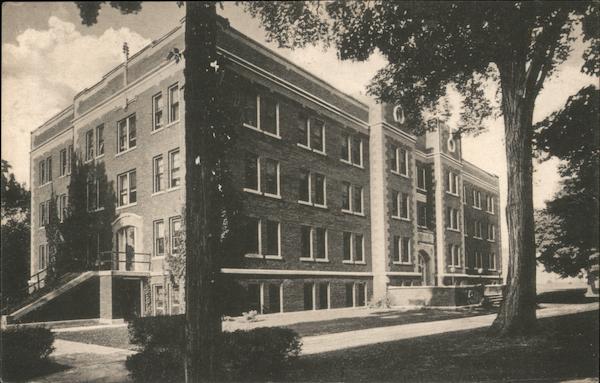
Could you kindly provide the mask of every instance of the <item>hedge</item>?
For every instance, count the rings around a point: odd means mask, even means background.
[[[298,358],[301,347],[300,338],[295,331],[285,328],[259,328],[247,331],[223,332],[219,340],[219,358],[222,363],[219,380],[242,380],[246,381],[273,380],[281,377],[283,372]],[[185,341],[185,319],[183,315],[137,318],[129,324],[130,343],[137,345],[139,352],[127,358],[126,365],[134,381],[153,382],[179,382],[184,380]]]
[[[54,335],[49,329],[41,327],[17,327],[1,330],[0,335],[1,343],[1,355],[2,377],[5,379],[16,379],[28,376],[46,367],[49,363],[48,357],[54,350]]]

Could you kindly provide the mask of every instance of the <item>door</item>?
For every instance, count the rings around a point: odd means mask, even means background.
[[[119,230],[117,235],[118,235],[117,247],[118,264],[116,269],[121,270],[125,270],[130,271],[134,269],[135,247],[135,227],[131,226],[127,226]]]
[[[429,256],[425,253],[423,251],[419,252],[419,257],[418,270],[421,275],[421,283],[423,286],[427,286],[430,284],[429,273]]]

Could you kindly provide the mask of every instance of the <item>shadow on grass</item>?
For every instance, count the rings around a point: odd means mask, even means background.
[[[553,303],[570,304],[574,304],[589,303],[598,302],[598,298],[590,297],[585,297],[586,289],[568,289],[564,290],[560,290],[544,292],[537,295],[537,303]]]
[[[61,364],[60,364],[48,359],[47,361],[43,362],[36,366],[29,366],[32,368],[23,369],[16,371],[3,371],[1,381],[8,382],[21,382],[28,381],[48,375],[60,372],[65,371],[73,367]]]
[[[489,336],[488,329],[483,329],[434,335],[301,357],[296,366],[289,371],[285,381],[300,381],[323,382],[337,381],[420,382],[470,382],[493,381],[555,381],[598,377],[598,311],[558,317],[540,319],[540,331],[527,337],[501,338]]]

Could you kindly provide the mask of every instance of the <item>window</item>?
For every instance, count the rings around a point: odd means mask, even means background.
[[[50,210],[50,200],[40,203],[39,208],[39,226],[42,227],[46,226],[49,222]]]
[[[458,245],[449,245],[448,248],[448,257],[449,265],[452,266],[460,266],[460,246]]]
[[[427,227],[427,204],[423,202],[418,201],[417,204],[417,225],[421,227]]]
[[[314,310],[315,308],[314,302],[315,304],[316,287],[314,283],[304,283],[303,290],[304,306],[304,310]]]
[[[473,207],[477,209],[481,209],[481,193],[478,191],[474,190],[472,191],[473,199]]]
[[[298,145],[305,148],[310,149],[316,152],[324,154],[325,152],[325,130],[323,121],[315,118],[308,118],[301,114],[299,117],[298,126],[301,134],[299,140]]]
[[[181,174],[180,153],[179,149],[175,149],[169,153],[169,188],[173,188],[177,187],[181,185]]]
[[[301,226],[301,253],[300,258],[313,259],[312,242],[312,228],[308,226]]]
[[[136,172],[137,171],[133,170],[126,173],[124,173],[118,176],[118,194],[119,198],[118,202],[120,207],[125,206],[136,203],[137,199],[136,176]]]
[[[49,182],[53,180],[53,176],[52,161],[52,157],[48,157],[46,160],[47,179],[48,181]]]
[[[98,181],[96,177],[89,175],[86,186],[87,202],[87,207],[88,211],[93,211],[99,208],[99,198],[100,186]]]
[[[463,185],[462,202],[464,204],[468,203],[467,202],[467,189],[465,185]]]
[[[253,154],[247,153],[245,160],[245,190],[260,191],[260,162],[259,157]]]
[[[161,192],[164,188],[163,184],[164,182],[164,165],[163,156],[159,155],[153,159],[153,192],[156,193]]]
[[[363,162],[363,145],[361,137],[353,137],[348,134],[343,134],[342,137],[341,160],[344,162],[355,165],[362,168]]]
[[[343,232],[343,241],[342,245],[343,255],[343,262],[352,262],[352,234],[348,232]]]
[[[457,209],[451,208],[447,208],[446,224],[448,229],[458,231],[459,229],[459,212]]]
[[[480,269],[478,268],[483,268],[483,260],[482,253],[481,253],[477,251],[475,253],[475,268]]]
[[[458,175],[452,172],[447,172],[447,187],[446,191],[451,194],[456,195],[458,195]]]
[[[279,162],[271,159],[265,159],[265,193],[274,196],[279,196]]]
[[[330,284],[327,282],[322,282],[318,284],[319,301],[318,299],[319,306],[318,304],[318,309],[329,309],[330,307],[330,301],[329,297],[330,293]]]
[[[46,160],[43,160],[39,162],[38,172],[39,182],[40,186],[41,185],[45,184],[47,181],[46,164]]]
[[[354,307],[354,300],[355,286],[353,282],[348,282],[346,283],[345,284],[345,307]]]
[[[427,189],[426,184],[426,168],[422,166],[417,166],[417,188],[423,191]]]
[[[357,283],[355,284],[356,288],[356,306],[361,307],[366,306],[367,301],[366,296],[367,292],[366,285],[365,283]]]
[[[401,264],[410,264],[411,260],[411,241],[409,237],[405,237],[395,236],[394,239],[394,263]]]
[[[363,188],[359,186],[352,185],[348,183],[343,183],[342,190],[342,211],[361,215],[363,214]]]
[[[354,234],[354,258],[355,262],[359,263],[363,263],[364,261],[364,250],[363,235],[359,234]]]
[[[59,159],[60,163],[60,176],[63,176],[67,174],[67,151],[68,150],[64,149],[60,151]]]
[[[326,229],[322,228],[318,228],[315,230],[316,234],[316,250],[315,259],[326,260],[328,259],[327,248],[327,233]]]
[[[171,285],[170,290],[170,314],[172,315],[176,315],[180,314],[180,290],[178,286]]]
[[[350,163],[351,156],[350,152],[351,144],[351,136],[348,134],[342,134],[341,158],[341,161]]]
[[[311,203],[311,172],[302,170],[300,171],[299,194],[299,201],[309,203]]]
[[[153,293],[154,297],[154,315],[165,315],[165,296],[164,287],[161,285],[154,285]]]
[[[343,263],[365,263],[364,248],[364,238],[362,234],[346,232],[343,232],[343,241],[342,245],[343,255]]]
[[[254,310],[258,312],[258,313],[262,313],[263,299],[262,294],[263,284],[255,283],[249,283],[247,287],[247,296],[246,298],[248,311]]]
[[[496,270],[496,258],[494,253],[489,253],[489,267],[487,267],[491,270]]]
[[[165,256],[165,239],[164,220],[158,220],[153,223],[154,247],[154,253],[153,251],[154,256]]]
[[[268,296],[268,304],[265,308],[264,313],[276,313],[283,312],[281,302],[281,298],[283,295],[282,289],[282,285],[274,283],[269,283],[267,288]]]
[[[404,149],[396,147],[393,152],[392,172],[396,173],[401,175],[408,176],[408,152]]]
[[[261,131],[269,135],[279,137],[279,105],[273,97],[266,95],[259,95],[255,92],[250,90],[244,93],[243,98],[243,125],[249,128]]]
[[[104,145],[104,133],[103,135],[104,129],[104,125],[102,124],[96,127],[96,156],[100,156],[104,155],[105,150]]]
[[[152,97],[153,119],[152,130],[157,130],[163,127],[163,102],[162,93],[159,93]]]
[[[92,129],[91,129],[86,132],[85,139],[85,160],[88,161],[92,160],[94,157],[94,145],[95,147],[94,138],[94,133]]]
[[[315,205],[322,206],[326,206],[326,181],[325,176],[317,173],[314,174],[315,186],[314,193],[315,197],[314,201]]]
[[[176,84],[168,88],[169,102],[169,123],[175,122],[179,120],[179,89],[177,84]]]
[[[266,255],[280,257],[280,248],[279,250],[280,242],[280,225],[278,222],[267,220],[266,223],[266,237],[264,241],[266,245],[265,252]]]
[[[495,225],[493,224],[489,224],[487,228],[487,240],[492,242],[495,241]]]
[[[46,268],[48,264],[48,260],[47,245],[45,244],[43,245],[39,245],[38,250],[38,270],[40,271],[46,269]]]
[[[171,217],[169,222],[170,230],[169,236],[170,236],[169,240],[171,248],[171,253],[175,255],[180,253],[183,248],[181,247],[185,245],[184,241],[182,227],[182,221],[181,217]]]
[[[481,221],[474,221],[474,237],[482,240],[483,236],[482,232],[483,232],[482,228],[483,226]]]
[[[67,174],[71,174],[72,160],[74,151],[73,146],[74,145],[69,145],[67,152]]]
[[[410,202],[409,195],[406,193],[393,192],[394,200],[394,206],[393,217],[405,220],[409,220],[409,204]]]
[[[246,255],[256,255],[260,254],[259,242],[260,240],[259,236],[260,230],[260,221],[255,218],[247,218],[244,233],[244,247]]]
[[[133,148],[136,147],[137,132],[136,131],[136,120],[135,114],[117,122],[118,153],[120,153]]]
[[[495,213],[494,200],[493,196],[486,195],[486,211],[489,213],[493,214]]]
[[[67,201],[67,194],[63,194],[59,196],[58,201],[58,215],[60,222],[64,222],[65,217],[66,218],[68,210]]]

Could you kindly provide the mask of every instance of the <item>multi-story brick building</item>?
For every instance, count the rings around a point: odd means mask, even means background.
[[[383,298],[388,286],[442,286],[454,284],[494,283],[501,282],[498,179],[462,159],[460,139],[444,127],[416,138],[403,122],[402,108],[379,104],[367,105],[347,95],[229,27],[218,34],[218,50],[241,86],[244,123],[239,127],[238,154],[229,163],[243,198],[243,210],[247,219],[245,253],[238,266],[221,269],[238,283],[242,299],[237,311],[280,312],[362,306],[371,298]],[[59,216],[67,202],[70,162],[75,152],[85,161],[102,163],[118,200],[111,247],[117,259],[111,270],[97,271],[98,315],[103,318],[180,312],[181,291],[167,279],[165,255],[176,250],[184,199],[184,63],[165,59],[172,48],[184,49],[183,26],[179,26],[104,76],[100,82],[76,95],[72,105],[31,133],[32,230],[31,275],[43,275],[49,261],[45,233],[51,192],[58,196]],[[102,209],[99,195],[90,203],[93,209]]]

